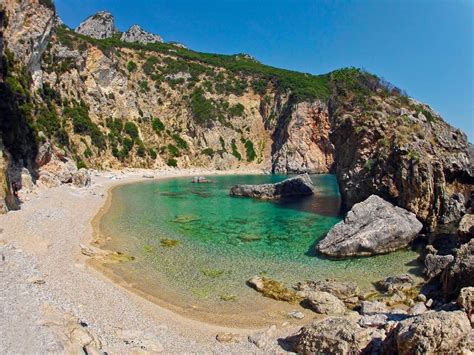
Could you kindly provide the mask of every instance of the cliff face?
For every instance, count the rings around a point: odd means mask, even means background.
[[[427,106],[411,100],[373,75],[354,69],[345,69],[324,75],[316,76],[272,68],[259,63],[247,55],[221,56],[194,52],[173,44],[161,43],[161,38],[136,30],[122,34],[115,29],[113,16],[105,12],[92,16],[80,25],[76,33],[55,22],[53,11],[40,1],[6,1],[8,20],[6,35],[11,75],[23,90],[16,93],[15,99],[24,108],[16,121],[33,132],[34,149],[44,151],[52,145],[66,165],[66,157],[74,158],[78,165],[103,169],[129,167],[159,168],[166,166],[190,167],[197,166],[226,169],[248,166],[270,170],[276,173],[337,173],[344,205],[348,208],[372,194],[377,194],[417,214],[427,227],[456,220],[462,212],[463,201],[472,185],[467,139],[463,133],[449,126]],[[31,172],[41,175],[41,159],[36,159]],[[11,139],[3,128],[4,143],[8,151]],[[32,73],[33,83],[25,82],[24,72]],[[30,149],[22,158],[36,154]]]

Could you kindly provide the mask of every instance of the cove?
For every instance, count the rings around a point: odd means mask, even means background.
[[[101,216],[98,226],[104,248],[132,255],[135,259],[129,262],[102,265],[108,272],[131,289],[156,302],[192,318],[225,325],[259,326],[285,318],[286,311],[300,307],[264,298],[245,283],[256,273],[280,281],[289,287],[299,281],[331,278],[343,281],[356,281],[362,290],[370,290],[373,282],[388,276],[417,271],[416,251],[404,250],[379,256],[346,260],[332,260],[318,256],[314,253],[314,246],[334,224],[341,220],[339,213],[340,200],[336,178],[332,175],[313,175],[312,179],[317,191],[314,196],[282,201],[260,201],[229,196],[229,189],[236,184],[255,184],[281,181],[287,176],[265,175],[208,176],[211,183],[193,184],[188,177],[144,182],[118,186],[112,190],[109,209]]]

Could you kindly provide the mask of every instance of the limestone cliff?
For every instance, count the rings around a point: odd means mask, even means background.
[[[197,166],[222,169],[250,166],[280,173],[337,173],[345,209],[375,193],[415,213],[428,227],[457,220],[461,215],[473,182],[466,136],[446,123],[428,107],[411,99],[375,76],[357,69],[344,69],[318,76],[267,67],[246,54],[222,55],[200,53],[172,44],[163,43],[136,27],[121,35],[117,32],[112,14],[104,12],[91,16],[74,31],[57,22],[48,1],[6,1],[6,7],[8,22],[6,34],[10,83],[5,89],[16,89],[13,100],[21,109],[15,122],[22,122],[22,135],[11,136],[4,127],[2,133],[6,149],[16,149],[12,143],[16,137],[31,135],[30,145],[22,145],[22,154],[13,154],[16,162],[21,158],[36,179],[43,173],[41,158],[28,166],[39,147],[41,152],[52,145],[58,152],[58,159],[67,166],[71,157],[79,166],[102,169],[128,167],[160,168],[166,166],[190,167]]]

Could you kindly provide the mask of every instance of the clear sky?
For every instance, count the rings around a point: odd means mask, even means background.
[[[193,50],[226,54],[248,53],[262,62],[273,66],[317,74],[325,73],[341,67],[350,66],[361,67],[388,80],[406,91],[413,97],[428,104],[450,123],[467,133],[470,141],[474,143],[474,0],[368,0],[351,1],[329,0],[325,1],[307,0],[136,0],[132,1],[112,0],[55,0],[59,15],[68,26],[75,27],[86,17],[100,10],[108,10],[115,15],[117,28],[123,31],[133,24],[140,24],[144,29],[161,35],[165,41],[181,42]]]

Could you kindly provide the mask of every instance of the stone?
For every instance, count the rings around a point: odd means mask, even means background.
[[[465,212],[465,200],[463,194],[459,193],[456,193],[445,199],[445,204],[444,213],[441,219],[442,224],[446,224],[456,222],[460,220],[462,216]]]
[[[47,188],[51,188],[59,186],[61,183],[58,178],[54,175],[48,172],[42,172],[37,181],[37,186]]]
[[[424,264],[425,264],[424,272],[427,277],[433,278],[439,275],[446,267],[448,265],[454,260],[454,255],[438,255],[428,254],[425,258]]]
[[[105,11],[100,11],[95,14],[89,17],[79,24],[79,26],[74,30],[78,33],[94,38],[99,39],[103,39],[110,38],[116,33],[115,22],[113,15],[109,12]]]
[[[417,301],[425,303],[427,300],[426,296],[425,295],[420,293],[420,294],[417,295],[415,299]]]
[[[291,318],[297,319],[299,320],[304,318],[305,316],[302,312],[298,311],[292,311],[287,314],[287,316]]]
[[[467,241],[468,241],[473,238],[474,238],[474,214],[465,214],[462,218],[459,224],[458,231],[458,235],[463,239]]]
[[[302,298],[294,291],[289,289],[282,284],[280,282],[263,277],[257,275],[251,278],[247,283],[254,288],[264,296],[270,298],[277,300],[288,302],[291,304],[295,304],[299,302]]]
[[[154,43],[159,42],[163,42],[163,39],[158,35],[153,34],[144,30],[138,25],[134,24],[127,31],[122,34],[121,40],[125,42],[137,42],[143,44]]]
[[[327,256],[338,258],[345,258],[355,256],[366,256],[386,253],[392,251],[406,247],[413,241],[422,228],[421,222],[419,222],[414,214],[401,208],[396,207],[374,194],[364,201],[354,205],[347,215],[344,220],[338,223],[331,229],[323,240],[319,242],[316,248],[318,252]]]
[[[321,321],[317,321],[309,325],[302,328],[296,336],[295,347],[296,352],[302,354],[342,354],[346,355],[353,354],[358,354],[368,347],[377,337],[381,341],[384,336],[381,332],[374,332],[369,329],[361,327],[355,320],[339,317],[330,317]]]
[[[474,286],[469,286],[471,287],[466,287],[462,288],[459,294],[457,301],[457,303],[461,309],[465,311],[466,313],[471,314],[474,312]]]
[[[427,308],[423,302],[419,302],[414,305],[408,310],[408,314],[413,315],[417,315],[425,313],[427,310]]]
[[[434,300],[430,298],[429,300],[425,302],[426,307],[431,308],[434,302]]]
[[[412,289],[414,285],[414,281],[412,277],[408,274],[404,274],[399,276],[392,276],[388,277],[383,280],[376,283],[376,287],[381,291],[390,294],[394,293],[396,291],[407,291]]]
[[[434,312],[430,311],[420,315],[403,320],[398,325],[390,334],[384,342],[382,353],[390,354],[395,353],[402,355],[407,354],[416,354],[463,353],[463,349],[467,350],[464,343],[466,338],[471,331],[471,325],[465,313],[461,311],[445,312],[447,311]]]
[[[342,315],[346,312],[346,308],[343,302],[336,297],[331,294],[327,292],[315,291],[303,291],[298,293],[298,295],[303,297],[309,304],[312,310],[316,312],[321,314],[334,315]]]
[[[51,160],[52,156],[52,149],[50,141],[46,140],[43,144],[39,146],[37,154],[35,160],[36,166],[41,167],[46,164]]]
[[[216,335],[216,340],[220,342],[221,343],[240,343],[242,339],[242,338],[240,335],[231,333],[220,333]]]
[[[191,182],[194,183],[208,183],[211,181],[206,178],[201,176],[199,177],[193,177],[193,178]]]
[[[298,282],[294,289],[301,291],[320,291],[327,292],[335,296],[343,301],[359,295],[360,291],[356,283],[354,282],[342,282],[334,280],[328,279],[327,280],[315,281],[310,281]]]
[[[358,320],[358,324],[363,327],[375,327],[379,328],[384,326],[387,322],[389,317],[385,314],[381,313],[375,313],[377,314],[368,315],[364,315]]]
[[[314,194],[314,187],[308,174],[303,174],[290,178],[278,183],[272,184],[248,185],[236,185],[231,188],[230,193],[231,196],[240,196],[266,200],[277,199],[288,197],[303,196]]]
[[[385,313],[389,312],[387,307],[384,303],[377,301],[362,301],[360,309],[360,313],[364,315],[369,314],[381,313]]]
[[[91,182],[91,178],[89,173],[87,169],[83,168],[82,168],[77,171],[77,172],[73,174],[72,178],[72,182],[74,186],[79,187],[85,187],[90,186]]]
[[[449,301],[458,297],[459,292],[462,288],[474,285],[474,239],[472,239],[467,243],[462,245],[455,251],[454,260],[444,270],[441,275],[442,292],[445,300]]]

